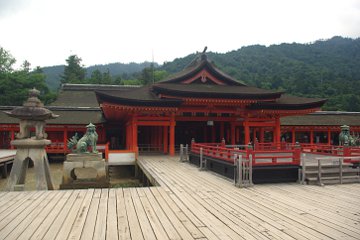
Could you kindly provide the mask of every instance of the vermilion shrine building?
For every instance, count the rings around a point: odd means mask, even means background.
[[[223,138],[228,145],[242,145],[250,143],[271,143],[277,145],[283,142],[293,143],[298,142],[305,144],[336,144],[341,125],[350,125],[352,132],[360,132],[360,113],[328,112],[317,112],[326,100],[322,99],[306,98],[290,96],[280,91],[266,90],[248,86],[224,73],[208,60],[205,54],[201,54],[182,71],[163,81],[146,86],[139,87],[133,86],[122,86],[67,84],[63,85],[58,100],[47,107],[61,117],[48,121],[47,129],[48,137],[54,144],[48,149],[48,153],[65,153],[69,151],[64,143],[77,132],[85,132],[84,126],[91,122],[97,126],[100,145],[108,144],[110,150],[117,151],[140,152],[151,151],[174,155],[179,144],[189,144],[193,138],[197,142],[220,142]],[[18,130],[16,119],[10,118],[0,111],[0,145],[2,149],[10,148],[10,141]],[[7,110],[13,107],[2,106],[0,110]]]

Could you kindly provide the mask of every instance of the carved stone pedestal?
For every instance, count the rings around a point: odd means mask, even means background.
[[[63,164],[63,180],[60,186],[61,189],[90,188],[98,188],[109,187],[109,183],[108,179],[106,175],[106,165],[101,153],[84,153],[82,154],[68,154]],[[89,170],[88,172],[84,171],[82,173],[82,178],[78,178],[77,173],[85,169]]]
[[[52,190],[54,189],[51,178],[47,154],[45,150],[45,146],[51,144],[51,141],[46,139],[39,140],[33,139],[27,138],[29,139],[14,140],[10,143],[17,148],[17,150],[13,165],[7,185],[6,190],[10,191],[19,190],[23,190],[25,183],[26,173],[30,159],[33,161],[34,165],[36,180],[36,190]]]

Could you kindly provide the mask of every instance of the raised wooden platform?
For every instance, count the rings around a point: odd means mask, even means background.
[[[146,188],[106,189],[18,192],[0,192],[0,239],[145,239],[360,239],[360,184],[333,185],[324,187],[292,184],[257,185],[247,189],[239,189],[233,186],[232,182],[210,172],[202,171],[187,163],[179,163],[177,158],[152,156],[140,158],[139,163],[161,186]]]

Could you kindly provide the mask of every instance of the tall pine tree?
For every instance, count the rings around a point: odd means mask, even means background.
[[[80,58],[76,55],[70,55],[67,60],[66,58],[67,65],[65,66],[63,75],[59,76],[61,77],[61,82],[64,83],[84,83],[85,81],[86,72],[85,68],[81,64],[82,59]]]

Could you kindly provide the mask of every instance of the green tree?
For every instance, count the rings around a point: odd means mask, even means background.
[[[9,52],[4,49],[5,48],[0,47],[0,73],[7,73],[13,71],[13,64],[15,64],[16,60]]]
[[[107,71],[103,73],[102,84],[110,84],[112,83],[112,79],[109,69],[107,69]]]
[[[61,77],[61,82],[64,83],[84,83],[85,81],[86,72],[85,68],[81,64],[82,59],[80,58],[76,55],[70,55],[67,60],[66,58],[67,65],[65,66],[63,75],[59,76]]]
[[[91,74],[90,83],[95,84],[100,84],[102,81],[103,76],[100,70],[98,69],[94,70]]]
[[[41,91],[41,97],[45,104],[51,102],[56,98],[56,94],[50,92],[45,82],[45,74],[35,71],[30,73],[30,63],[27,61],[25,61],[22,67],[18,70],[13,70],[12,65],[17,61],[8,52],[3,49],[2,48],[0,60],[3,65],[0,72],[0,101],[1,105],[8,105],[12,106],[21,105],[25,100],[28,96],[28,90],[34,88],[34,87]]]

